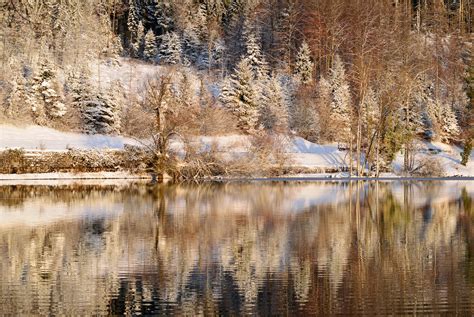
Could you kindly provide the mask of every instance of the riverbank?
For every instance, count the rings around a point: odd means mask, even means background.
[[[215,181],[222,182],[245,181],[390,181],[399,180],[408,181],[415,180],[419,181],[454,180],[474,180],[474,176],[459,176],[437,177],[423,177],[399,176],[388,173],[383,174],[379,177],[358,177],[354,176],[350,177],[348,173],[324,173],[316,174],[291,174],[278,176],[260,177],[244,177],[226,176],[204,177],[199,180],[204,181]],[[18,174],[0,174],[0,185],[7,185],[21,181],[34,182],[54,181],[58,180],[63,181],[92,180],[97,181],[140,181],[154,181],[153,174],[149,173],[111,172],[89,172],[85,173],[40,173]]]
[[[17,127],[0,124],[0,179],[39,179],[124,178],[136,178],[134,175],[154,170],[154,163],[144,147],[135,140],[119,136],[106,136],[64,132],[48,128],[36,126]],[[178,140],[171,140],[170,149],[177,157],[176,165],[191,179],[266,178],[315,178],[341,178],[348,177],[349,160],[347,150],[335,143],[317,144],[296,136],[276,135],[270,140],[256,140],[246,135],[223,135],[219,136],[197,136],[187,140],[187,145],[194,153],[184,160],[186,153],[185,146]],[[474,152],[466,166],[460,165],[461,149],[455,145],[450,145],[437,142],[419,142],[417,150],[414,169],[417,177],[474,177]],[[382,176],[397,179],[403,178],[404,155],[399,152],[391,163],[385,167]],[[96,176],[105,173],[110,176]]]

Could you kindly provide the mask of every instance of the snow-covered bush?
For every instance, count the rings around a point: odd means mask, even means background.
[[[411,175],[415,176],[424,177],[440,177],[445,176],[445,170],[441,163],[440,164],[440,160],[434,157],[424,157],[418,161],[418,165],[411,173]]]

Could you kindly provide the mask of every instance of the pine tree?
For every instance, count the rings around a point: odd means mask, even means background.
[[[132,42],[133,42],[136,36],[140,19],[137,8],[136,4],[136,0],[130,0],[128,15],[127,24],[128,29],[132,36]]]
[[[81,109],[83,101],[89,99],[92,94],[91,84],[88,78],[91,76],[90,71],[87,67],[82,67],[78,69],[73,69],[69,71],[66,81],[66,92],[72,101],[72,104],[79,109]]]
[[[261,51],[261,46],[257,43],[257,39],[254,33],[249,31],[244,34],[245,39],[246,53],[245,58],[247,59],[250,66],[256,78],[266,78],[268,75],[268,65],[262,52]]]
[[[5,105],[4,114],[11,118],[15,118],[27,116],[31,115],[31,107],[34,103],[30,87],[26,78],[20,74],[14,77],[10,82],[10,92],[7,96]],[[30,108],[24,106],[26,105],[30,106]]]
[[[250,65],[246,59],[242,59],[238,64],[233,75],[223,88],[221,98],[225,103],[225,104],[234,114],[238,118],[237,126],[244,132],[251,134],[260,129],[258,122],[259,118],[258,100],[258,96],[254,88],[254,76]]]
[[[181,40],[178,34],[174,32],[170,32],[162,35],[162,40],[159,51],[159,56],[160,62],[167,64],[178,64],[183,62],[182,55],[182,45]]]
[[[143,55],[144,35],[144,28],[142,23],[141,20],[138,24],[137,30],[134,39],[132,43],[132,50],[133,56],[137,57],[141,57]]]
[[[426,133],[432,138],[439,139],[444,142],[448,142],[458,136],[460,132],[458,121],[451,105],[437,97],[434,92],[434,84],[429,83],[426,88],[416,95],[416,101],[423,110],[424,121],[427,132]]]
[[[197,63],[201,51],[202,51],[203,47],[202,43],[197,32],[191,28],[189,28],[183,31],[182,49],[184,54],[188,60],[194,63]]]
[[[127,26],[130,33],[130,43],[131,55],[135,57],[139,56],[140,47],[143,35],[142,36],[143,30],[143,26],[140,20],[140,16],[138,10],[136,0],[130,0],[128,16],[127,22]]]
[[[67,111],[67,108],[61,100],[61,97],[56,90],[58,86],[55,77],[55,73],[51,65],[47,62],[42,62],[39,73],[33,78],[34,82],[32,89],[35,96],[32,105],[32,110],[35,116],[37,123],[42,124],[46,123],[45,119],[50,119],[59,118],[65,115]]]
[[[295,72],[302,84],[308,84],[312,82],[313,78],[313,69],[314,65],[311,59],[311,55],[310,50],[308,45],[305,40],[301,46],[296,59]]]
[[[152,30],[151,29],[146,33],[145,37],[144,50],[144,55],[145,59],[152,61],[155,60],[155,59],[157,55],[157,51],[156,38]]]
[[[233,108],[230,106],[235,100],[234,91],[230,77],[225,77],[221,85],[220,86],[220,90],[219,99],[223,104],[228,106],[228,108]]]
[[[120,132],[120,105],[116,97],[118,93],[114,88],[116,86],[112,85],[110,89],[106,93],[95,91],[87,99],[82,100],[82,112],[84,123],[84,129],[86,133],[95,134],[116,134]]]
[[[268,81],[265,86],[262,97],[262,107],[260,113],[260,121],[263,128],[283,133],[288,132],[289,124],[289,118],[288,107],[284,93],[280,83],[276,77],[272,76]]]
[[[174,20],[173,18],[174,14],[173,9],[172,2],[168,0],[157,0],[155,7],[154,14],[156,19],[156,23],[158,27],[159,34],[164,34],[170,32],[174,27]]]
[[[460,131],[458,121],[454,112],[451,106],[445,103],[442,108],[441,127],[442,141],[447,142],[454,139],[459,135]]]
[[[342,142],[346,141],[350,138],[351,130],[351,119],[352,115],[351,106],[351,96],[349,86],[346,79],[345,70],[344,66],[340,57],[336,55],[333,66],[331,70],[329,82],[333,90],[330,107],[331,111],[332,121],[334,125],[332,128],[338,130],[337,139]]]

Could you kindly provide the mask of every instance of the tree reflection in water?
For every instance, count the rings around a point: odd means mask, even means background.
[[[132,184],[112,186],[65,185],[61,186],[0,186],[0,314],[29,313],[78,315],[103,314],[281,314],[367,314],[384,313],[397,314],[458,312],[469,314],[474,313],[474,208],[474,185],[469,182],[452,181],[411,183],[396,182],[244,183],[209,183],[198,185],[160,185]]]

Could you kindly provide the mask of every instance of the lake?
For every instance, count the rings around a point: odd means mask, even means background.
[[[0,314],[87,315],[123,314],[138,315],[298,315],[451,314],[474,315],[474,181],[362,182],[275,182],[268,181],[165,185],[138,183],[66,183],[58,185],[30,185],[0,186]]]

